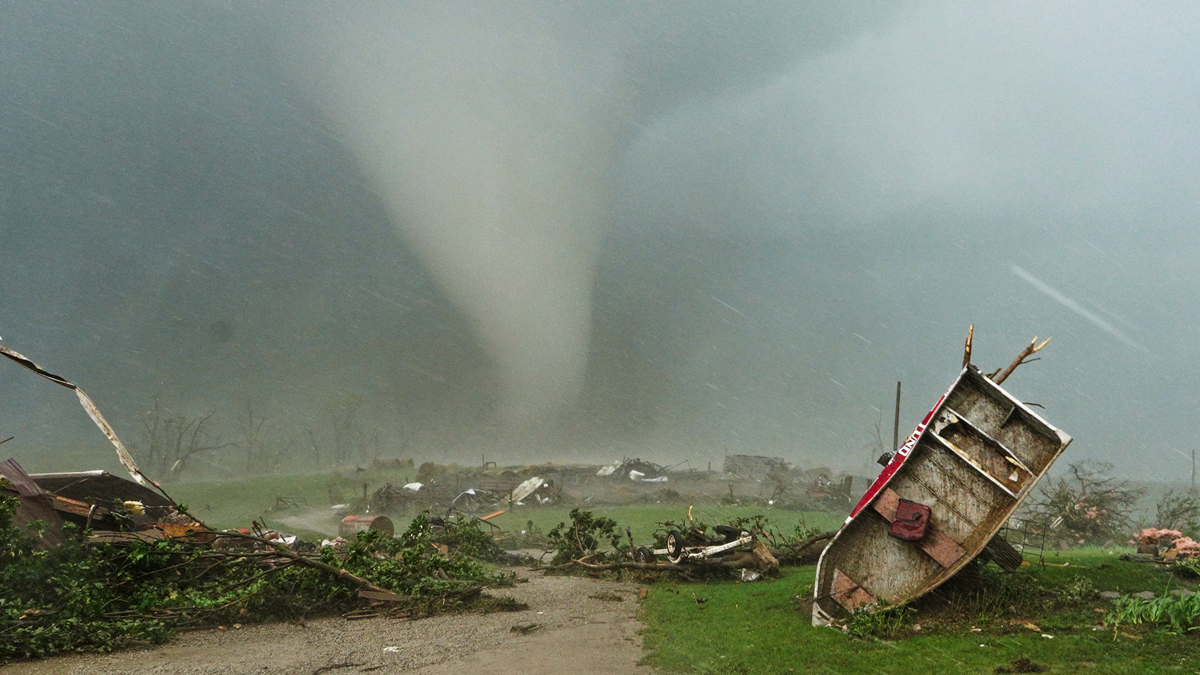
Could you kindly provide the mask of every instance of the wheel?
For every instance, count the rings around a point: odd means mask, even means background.
[[[634,551],[634,561],[640,563],[651,563],[655,562],[655,557],[653,551],[647,547],[643,546],[639,546]]]
[[[671,530],[668,534],[666,540],[666,546],[668,554],[668,559],[673,563],[677,563],[682,558],[684,551],[684,544],[682,536],[677,530]]]

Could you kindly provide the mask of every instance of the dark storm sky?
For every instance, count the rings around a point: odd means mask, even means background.
[[[904,380],[902,433],[906,433],[956,374],[967,324],[976,324],[976,362],[987,369],[1006,364],[1033,335],[1054,336],[1041,361],[1017,371],[1008,387],[1077,439],[1067,457],[1101,459],[1140,479],[1186,476],[1196,439],[1200,156],[1200,17],[1193,4],[914,4],[844,12],[785,3],[554,3],[272,7],[4,2],[0,9],[0,333],[5,344],[84,386],[129,441],[152,395],[189,413],[214,410],[227,428],[248,400],[271,417],[269,437],[281,447],[324,425],[327,407],[356,394],[385,444],[429,459],[525,461],[634,455],[700,464],[728,452],[780,455],[798,463],[866,472],[880,408],[887,438],[894,382]],[[3,448],[33,469],[113,463],[104,441],[67,393],[11,365],[0,369],[0,437],[18,436]]]

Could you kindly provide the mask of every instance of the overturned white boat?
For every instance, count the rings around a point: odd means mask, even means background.
[[[1069,437],[969,364],[887,464],[823,552],[818,563],[812,615],[813,625],[825,625],[858,609],[900,604],[913,600],[941,585],[980,553],[1071,441]]]

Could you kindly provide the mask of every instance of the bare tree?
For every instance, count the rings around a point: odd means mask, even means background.
[[[192,460],[204,453],[231,447],[233,443],[222,443],[219,438],[213,438],[204,427],[214,416],[216,412],[194,417],[189,417],[179,412],[170,410],[162,405],[158,397],[154,397],[152,407],[141,418],[141,438],[138,447],[140,459],[151,473],[173,477],[184,473]]]
[[[320,469],[321,459],[321,455],[315,432],[312,427],[306,427],[306,432],[313,455],[314,467]]]
[[[422,428],[422,423],[418,421],[409,421],[400,423],[398,429],[397,446],[397,451],[400,457],[410,454],[409,452],[415,438]]]
[[[364,400],[360,397],[355,395],[346,396],[340,403],[332,403],[327,407],[331,420],[333,431],[334,456],[333,460],[334,466],[342,466],[350,460],[352,456],[357,454],[359,459],[365,459],[368,440],[364,434],[359,430],[357,416]]]
[[[238,421],[238,426],[241,438],[238,444],[246,453],[246,468],[250,470],[255,469],[262,462],[264,446],[262,435],[262,429],[268,419],[264,415],[256,413],[252,403],[247,401]]]

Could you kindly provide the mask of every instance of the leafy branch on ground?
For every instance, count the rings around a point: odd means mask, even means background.
[[[550,546],[557,550],[550,565],[560,565],[579,559],[604,557],[606,552],[600,548],[604,541],[608,542],[620,558],[625,557],[621,553],[621,535],[614,520],[604,517],[597,517],[591,512],[575,508],[570,511],[571,524],[561,523],[552,528],[547,537]]]
[[[22,529],[13,523],[18,498],[0,498],[0,662],[70,651],[103,651],[165,642],[176,628],[278,620],[293,621],[365,609],[371,602],[357,595],[358,586],[276,551],[250,549],[243,540],[219,537],[213,545],[184,540],[134,541],[127,545],[87,544],[76,527],[64,525],[65,543],[40,551],[37,538],[44,525]],[[511,576],[491,573],[468,553],[486,553],[466,528],[478,526],[458,524],[441,534],[460,548],[442,556],[436,547],[437,538],[422,515],[400,537],[385,540],[376,532],[362,532],[342,551],[330,547],[291,551],[312,561],[345,571],[365,581],[402,596],[402,600],[377,607],[380,614],[421,615],[451,611],[515,608],[516,602],[483,595],[483,587],[511,584]]]

